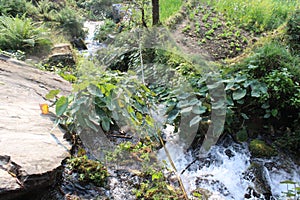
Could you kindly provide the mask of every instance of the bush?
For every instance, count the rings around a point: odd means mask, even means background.
[[[63,30],[69,37],[74,38],[81,38],[85,36],[85,33],[83,29],[84,25],[83,24],[83,19],[78,17],[77,13],[73,10],[70,8],[66,7],[58,12],[55,20],[59,22],[59,28],[63,29]]]
[[[1,15],[13,16],[14,17],[18,15],[22,15],[26,13],[27,8],[26,7],[28,4],[26,0],[0,0],[0,11]]]
[[[108,38],[108,34],[112,34],[115,30],[117,26],[116,25],[113,20],[107,19],[104,22],[104,24],[100,25],[96,28],[96,30],[94,34],[94,39],[100,41],[98,42],[102,42],[104,41]]]
[[[87,18],[94,20],[102,20],[111,15],[112,11],[112,4],[120,2],[121,1],[111,0],[92,0],[88,1],[84,0],[76,0],[76,3],[78,7],[84,9],[85,11],[85,13],[84,13]]]
[[[31,19],[27,18],[23,14],[22,18],[17,16],[15,17],[1,16],[0,19],[0,48],[3,50],[8,50],[15,51],[19,50],[23,51],[27,53],[36,53],[42,50],[49,50],[52,44],[49,39],[49,35],[46,29],[41,26],[37,26],[37,24],[33,23]]]
[[[288,21],[287,26],[287,34],[290,47],[293,52],[294,50],[296,54],[299,53],[300,53],[300,9],[298,9],[291,17]]]

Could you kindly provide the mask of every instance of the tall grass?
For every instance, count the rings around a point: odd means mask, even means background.
[[[219,11],[225,14],[230,20],[234,21],[238,24],[245,28],[254,30],[257,32],[274,29],[278,27],[287,20],[288,16],[295,11],[300,4],[298,0],[217,0],[213,1],[209,0],[205,0],[214,6]]]
[[[160,7],[160,18],[161,22],[165,22],[169,17],[173,15],[180,10],[181,7],[183,2],[182,0],[161,0],[159,1]]]

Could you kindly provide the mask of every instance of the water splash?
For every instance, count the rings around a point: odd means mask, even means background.
[[[252,199],[285,199],[283,194],[287,189],[285,184],[280,184],[281,181],[288,180],[292,180],[296,182],[300,182],[300,168],[291,161],[286,158],[278,157],[270,159],[251,159],[251,157],[247,144],[238,144],[233,142],[212,147],[206,155],[195,155],[195,153],[188,152],[184,152],[181,147],[173,141],[166,144],[171,157],[175,164],[178,173],[185,171],[181,174],[181,178],[188,193],[196,189],[201,188],[209,197],[209,199],[223,199],[227,200]],[[163,149],[160,149],[157,154],[159,159],[168,162],[166,155]],[[187,168],[186,168],[190,163],[194,163]]]

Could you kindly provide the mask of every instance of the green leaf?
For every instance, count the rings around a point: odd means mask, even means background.
[[[275,117],[277,116],[278,112],[278,110],[276,109],[272,109],[271,112],[272,116]]]
[[[289,180],[284,180],[286,181],[282,181],[279,183],[284,184],[296,184],[296,182]]]
[[[244,113],[241,113],[241,115],[245,120],[246,118],[246,120],[250,118]]]
[[[232,95],[234,101],[235,100],[239,100],[243,98],[247,93],[246,89],[239,88],[240,89],[236,89],[238,90],[234,91]]]
[[[191,100],[190,100],[188,104],[189,104],[189,106],[197,105],[196,104],[200,101],[198,99],[194,98]]]
[[[154,122],[153,118],[148,115],[146,115],[145,121],[148,122],[146,123],[152,127],[154,127]]]
[[[190,126],[191,127],[199,123],[202,119],[198,114],[197,116],[196,116],[191,120],[189,124]]]
[[[66,110],[68,106],[68,98],[64,96],[62,96],[56,103],[56,114],[57,116],[61,116]]]
[[[234,82],[230,82],[226,85],[225,90],[225,91],[233,88],[233,87],[235,83]]]
[[[183,109],[181,109],[181,113],[187,113],[192,111],[193,107],[194,106],[191,106]]]
[[[242,82],[248,79],[247,78],[245,75],[241,75],[243,76],[238,76],[235,78],[235,82],[238,83]]]
[[[174,120],[178,117],[179,113],[180,113],[178,109],[173,109],[175,110],[170,111],[168,115],[168,123],[173,123]]]
[[[106,131],[106,132],[110,130],[110,122],[109,118],[105,117],[104,117],[101,122],[101,125],[104,131]]]
[[[199,115],[205,113],[207,108],[204,106],[195,106],[197,107],[193,107],[192,112],[195,114]]]
[[[100,88],[93,84],[92,84],[90,85],[89,85],[87,89],[90,93],[91,94],[98,97],[102,98],[104,96],[100,89]]]
[[[48,94],[46,94],[45,98],[49,100],[54,99],[60,92],[60,90],[58,89],[54,90],[50,90]]]

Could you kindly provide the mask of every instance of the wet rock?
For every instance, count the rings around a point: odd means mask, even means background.
[[[268,199],[271,195],[272,196],[271,188],[267,178],[266,171],[265,167],[264,167],[263,163],[257,162],[252,162],[251,166],[248,169],[244,174],[244,179],[245,179],[254,183],[254,188],[248,188],[248,193],[245,195],[248,196],[251,194],[255,196],[255,197],[263,195],[264,197]]]
[[[88,49],[86,44],[82,38],[76,38],[71,41],[71,42],[73,46],[79,50],[86,50]]]
[[[55,116],[51,107],[49,115],[42,115],[39,104],[44,103],[52,104],[44,99],[45,95],[51,90],[58,89],[65,95],[71,90],[71,85],[55,74],[38,70],[23,63],[7,58],[0,59],[0,78],[1,82],[0,87],[1,104],[0,105],[0,144],[1,148],[0,157],[0,200],[10,199],[16,196],[41,188],[46,187],[55,183],[60,173],[61,162],[69,155],[70,144],[63,139],[64,132],[54,125]]]

